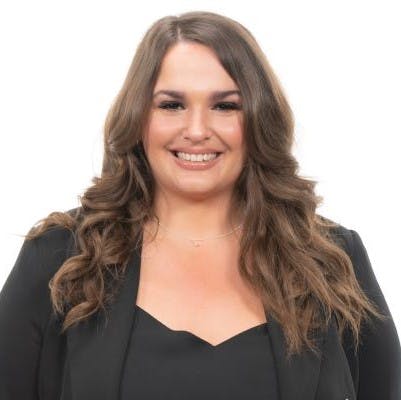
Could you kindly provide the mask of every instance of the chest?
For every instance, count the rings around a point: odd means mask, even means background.
[[[151,245],[142,248],[139,283],[136,304],[172,330],[184,330],[190,332],[214,345],[218,344],[248,329],[267,321],[262,302],[254,290],[240,275],[238,267],[238,248],[203,249],[195,248],[184,252],[162,246]]]
[[[39,389],[45,399],[59,398],[63,400],[80,399],[116,400],[120,398],[121,373],[124,369],[124,360],[131,343],[134,318],[132,299],[137,297],[141,262],[143,262],[141,289],[143,306],[155,304],[154,312],[161,310],[170,310],[167,306],[163,309],[160,302],[146,302],[150,297],[145,297],[146,291],[158,292],[157,286],[151,284],[163,278],[167,278],[167,284],[161,283],[160,296],[155,298],[163,299],[161,296],[169,286],[183,288],[170,280],[165,274],[155,275],[157,270],[148,269],[146,258],[142,260],[139,252],[135,252],[129,262],[124,280],[118,295],[109,310],[107,320],[103,318],[91,318],[86,322],[67,330],[66,335],[60,335],[58,324],[55,320],[50,324],[43,342],[41,361],[42,365],[39,372]],[[286,343],[282,327],[272,314],[268,316],[269,336],[277,374],[278,389],[282,400],[308,400],[313,398],[317,400],[356,399],[351,374],[338,336],[335,320],[331,321],[328,333],[319,335],[319,348],[323,350],[323,354],[317,356],[309,352],[304,352],[286,362]],[[198,305],[191,300],[188,305],[185,301],[172,310],[172,317],[188,312],[197,312],[192,307]],[[199,318],[203,320],[210,315],[204,312]],[[174,264],[174,259],[169,259],[168,264]],[[210,336],[210,341],[219,338]],[[146,275],[150,279],[146,286]],[[354,372],[358,375],[358,365]],[[53,378],[49,380],[49,370]],[[208,283],[206,275],[203,282]],[[231,291],[233,285],[227,285]],[[163,298],[169,304],[170,299]],[[179,274],[176,279],[183,278]],[[210,334],[210,328],[205,334]],[[150,346],[153,340],[148,340]],[[171,315],[165,313],[166,318]],[[216,276],[213,282],[217,283]]]

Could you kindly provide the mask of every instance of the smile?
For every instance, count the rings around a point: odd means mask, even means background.
[[[174,160],[178,166],[184,169],[191,170],[205,170],[211,168],[217,164],[220,160],[223,153],[191,154],[187,153],[170,151],[174,158]]]
[[[185,160],[195,162],[199,162],[210,161],[217,157],[220,153],[212,153],[198,154],[194,154],[182,152],[173,152],[176,157]]]

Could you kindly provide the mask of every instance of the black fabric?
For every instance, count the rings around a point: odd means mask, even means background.
[[[52,228],[35,240],[25,241],[11,270],[0,292],[0,400],[116,400],[122,377],[125,346],[131,336],[133,303],[137,293],[139,278],[140,257],[136,255],[129,261],[127,279],[124,284],[125,290],[118,298],[115,313],[110,316],[111,323],[102,332],[92,319],[67,330],[67,337],[59,332],[59,323],[53,318],[48,283],[64,262],[75,250],[75,239],[71,231],[66,229]],[[401,349],[396,327],[375,274],[382,266],[372,266],[362,239],[356,231],[339,226],[333,232],[351,258],[357,279],[367,296],[374,301],[389,318],[386,322],[375,321],[375,329],[362,326],[362,340],[357,352],[353,353],[350,334],[346,335],[342,350],[330,334],[326,337],[322,362],[317,366],[313,358],[305,354],[295,358],[287,365],[283,357],[285,345],[284,336],[278,324],[271,318],[269,336],[274,345],[271,349],[276,355],[275,365],[282,400],[332,400],[348,398],[352,400],[401,400]],[[350,395],[348,379],[348,365],[352,375],[356,396]],[[310,382],[314,385],[306,394],[305,386]],[[388,232],[383,230],[382,235],[384,241],[388,239]],[[126,373],[131,372],[128,361]],[[268,372],[264,378],[271,379]],[[239,342],[244,346],[244,339]],[[161,363],[166,366],[164,358]]]
[[[170,399],[189,399],[193,400],[216,399],[244,400],[249,399],[278,400],[276,376],[268,331],[268,322],[255,326],[236,335],[215,346],[188,331],[171,329],[136,304],[135,309],[135,320],[124,369],[121,390],[121,400],[139,399],[143,400]]]

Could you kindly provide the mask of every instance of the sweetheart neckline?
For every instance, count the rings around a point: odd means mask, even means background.
[[[204,343],[212,348],[217,348],[241,337],[245,334],[251,332],[260,330],[268,327],[268,323],[267,321],[249,328],[238,333],[230,337],[215,345],[202,338],[195,334],[187,330],[178,330],[171,328],[159,320],[147,311],[141,307],[135,304],[135,308],[142,312],[142,313],[146,315],[160,326],[161,326],[168,331],[172,333],[176,333],[183,334],[190,336]]]

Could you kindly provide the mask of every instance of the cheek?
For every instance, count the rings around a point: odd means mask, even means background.
[[[151,117],[149,125],[149,131],[154,135],[163,135],[169,133],[178,129],[182,124],[181,119],[176,116],[168,116],[155,113],[153,117]]]
[[[154,116],[149,119],[149,123],[144,137],[144,145],[147,150],[151,151],[157,147],[166,145],[171,139],[171,135],[175,130],[176,123],[172,119],[164,118],[160,116]]]
[[[232,125],[230,126],[226,125],[225,129],[220,129],[219,133],[221,137],[226,143],[229,148],[233,151],[238,150],[243,147],[244,141],[244,137],[242,127],[239,125]]]
[[[238,164],[239,169],[243,164],[246,157],[246,150],[245,137],[242,123],[238,122],[231,125],[230,126],[226,125],[226,129],[224,130],[224,134],[222,137],[235,160]]]
[[[235,115],[235,116],[215,118],[212,125],[213,129],[217,132],[226,143],[229,146],[233,149],[235,149],[242,146],[243,138],[243,126],[242,119],[240,115]]]

